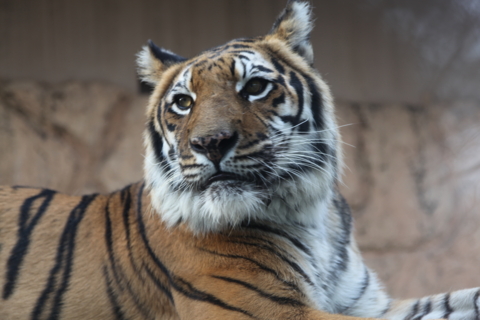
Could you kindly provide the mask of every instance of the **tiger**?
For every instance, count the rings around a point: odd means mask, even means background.
[[[138,55],[138,70],[140,78],[154,87],[148,103],[145,142],[144,179],[113,193],[70,196],[52,190],[17,186],[0,188],[0,319],[277,319],[358,320],[368,318],[399,319],[479,319],[479,287],[415,299],[395,300],[388,295],[374,272],[365,265],[352,233],[353,223],[349,206],[338,190],[342,169],[341,139],[335,117],[333,99],[328,87],[316,69],[310,36],[313,27],[310,3],[300,0],[290,0],[268,34],[259,37],[236,39],[187,59],[149,42]]]

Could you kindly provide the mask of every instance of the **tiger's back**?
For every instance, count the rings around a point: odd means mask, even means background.
[[[0,189],[0,242],[1,246],[0,263],[4,275],[1,282],[2,298],[0,304],[0,318],[9,319],[45,318],[45,313],[58,314],[64,305],[70,305],[62,311],[79,316],[89,312],[79,300],[94,306],[100,298],[91,294],[92,290],[97,291],[102,289],[102,274],[100,269],[87,267],[98,263],[104,256],[103,244],[95,238],[100,231],[98,221],[103,218],[98,214],[106,201],[105,196],[92,196],[76,197],[64,195],[45,189],[15,187]],[[74,296],[75,304],[68,303],[70,296],[69,292],[73,287],[75,291],[84,293]],[[99,318],[105,316],[106,312],[99,312]]]
[[[141,182],[109,195],[66,196],[50,190],[30,188],[1,188],[0,195],[1,244],[0,261],[5,276],[1,281],[0,319],[236,319],[269,318],[273,315],[280,319],[326,319],[323,313],[314,310],[312,301],[307,298],[303,281],[297,277],[301,266],[296,263],[288,241],[278,241],[275,232],[269,235],[254,227],[197,237],[187,228],[167,229],[161,221],[149,213],[149,197]],[[342,319],[341,316],[328,315],[328,319]]]

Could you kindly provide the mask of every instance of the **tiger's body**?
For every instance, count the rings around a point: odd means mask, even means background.
[[[155,86],[147,111],[145,180],[108,195],[67,196],[48,190],[17,187],[0,189],[0,269],[4,276],[1,281],[0,319],[351,319],[347,316],[398,319],[478,319],[479,289],[472,289],[415,300],[395,301],[385,293],[374,273],[365,266],[352,234],[352,220],[347,204],[337,190],[341,167],[340,139],[329,89],[313,67],[313,54],[309,39],[311,28],[309,5],[300,1],[290,1],[268,36],[235,40],[188,60],[150,44],[139,54],[139,74]]]

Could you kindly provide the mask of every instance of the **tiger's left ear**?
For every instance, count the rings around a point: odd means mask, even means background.
[[[277,19],[272,28],[270,34],[286,42],[290,47],[294,51],[304,58],[311,66],[314,60],[313,49],[310,40],[310,35],[313,28],[313,24],[311,20],[311,8],[308,2],[297,0],[289,0],[285,9]]]
[[[168,50],[159,47],[153,43],[150,39],[148,42],[148,46],[144,46],[141,51],[137,54],[137,71],[141,80],[150,84],[155,85],[165,71],[171,66],[182,62],[188,60]]]

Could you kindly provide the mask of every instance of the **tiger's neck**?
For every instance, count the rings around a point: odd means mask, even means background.
[[[304,273],[304,278],[309,298],[321,309],[331,312],[367,317],[377,317],[386,309],[390,301],[373,272],[365,266],[352,234],[352,219],[348,205],[341,195],[337,192],[302,207],[294,208],[306,210],[303,214],[308,219],[298,219],[298,215],[289,217],[287,212],[293,209],[285,204],[285,199],[280,199],[276,204],[273,200],[268,209],[272,215],[278,210],[284,210],[280,219],[270,219],[245,221],[237,227],[225,232],[206,234],[196,234],[190,230],[188,225],[181,222],[169,228],[153,211],[150,201],[151,193],[142,185],[137,185],[136,219],[139,231],[138,235],[140,246],[137,250],[152,258],[155,264],[147,268],[145,277],[151,277],[152,270],[160,271],[155,278],[157,282],[162,279],[163,286],[157,286],[157,290],[171,285],[171,276],[163,271],[171,268],[182,269],[181,263],[184,259],[179,257],[176,250],[187,252],[190,260],[199,254],[194,248],[201,239],[220,237],[219,243],[229,246],[228,241],[223,235],[241,234],[255,231],[284,243],[294,252]],[[231,250],[226,247],[217,250]],[[177,260],[170,259],[177,256]],[[217,248],[222,246],[216,243]],[[183,249],[179,250],[180,245]]]

